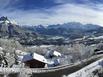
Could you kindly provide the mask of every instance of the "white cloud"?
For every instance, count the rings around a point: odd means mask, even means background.
[[[94,2],[90,0],[54,0],[56,4],[57,3],[70,3],[83,4],[90,4]],[[94,0],[94,1],[95,1],[96,0]]]
[[[7,11],[2,11],[2,15],[5,15],[11,18],[12,19],[16,20],[19,24],[35,25],[44,24],[42,25],[54,24],[71,22],[76,21],[74,22],[89,23],[101,25],[103,26],[103,17],[102,19],[103,15],[103,9],[99,9],[102,8],[103,8],[103,6],[99,6],[96,8],[100,10],[93,9],[85,5],[80,5],[76,4],[78,5],[72,4],[63,4],[65,5],[61,5],[54,7],[53,7],[49,9],[45,9],[44,11],[37,10],[21,11],[23,10]]]
[[[51,18],[57,20],[55,19],[59,19],[56,21],[60,22],[58,21],[62,22],[60,23],[73,21],[85,23],[90,23],[103,25],[103,24],[100,23],[101,19],[98,17],[101,17],[103,14],[102,13],[103,11],[97,11],[95,10],[82,5],[76,5],[66,4],[68,5],[64,5],[56,8],[55,9],[56,14]]]
[[[2,9],[9,4],[10,0],[0,0],[0,9]]]
[[[4,8],[9,6],[12,5],[12,4],[17,2],[18,1],[20,0],[0,0],[0,9],[4,9]],[[5,8],[5,10],[6,10],[6,9]]]

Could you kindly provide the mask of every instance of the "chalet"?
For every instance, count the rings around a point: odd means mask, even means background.
[[[53,62],[52,61],[48,61],[45,57],[36,53],[29,53],[31,54],[24,55],[22,60],[23,64],[24,62],[26,67],[27,66],[31,68],[44,68],[46,64],[53,64]]]
[[[59,57],[63,56],[62,55],[62,54],[56,51],[49,50],[45,55],[46,58]]]

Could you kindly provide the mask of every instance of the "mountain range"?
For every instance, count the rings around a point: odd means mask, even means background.
[[[3,16],[3,17],[0,18],[0,38],[14,39],[20,42],[20,43],[26,45],[24,44],[30,45],[45,44],[51,43],[51,42],[55,43],[53,42],[57,43],[57,42],[62,40],[63,41],[61,38],[58,38],[61,40],[57,40],[57,35],[58,37],[62,37],[66,39],[67,38],[71,39],[71,40],[79,38],[83,38],[85,36],[98,36],[103,35],[103,27],[99,26],[100,25],[86,24],[82,24],[78,22],[71,22],[62,24],[52,25],[45,26],[41,25],[35,26],[23,26],[23,25],[21,26],[15,23],[14,23],[8,19],[9,18]],[[55,39],[53,38],[54,36],[55,38]]]
[[[59,36],[68,37],[72,39],[84,37],[83,36],[93,35],[98,36],[103,34],[103,27],[99,26],[100,25],[86,24],[82,24],[78,22],[68,22],[70,23],[60,24],[54,25],[50,25],[46,27],[42,25],[34,26],[28,26],[24,27],[24,28],[37,33],[42,35],[55,36]]]

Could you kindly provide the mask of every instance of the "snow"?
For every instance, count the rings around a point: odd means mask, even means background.
[[[24,62],[34,59],[47,64],[52,64],[52,62],[48,61],[45,57],[36,53],[32,53],[34,54],[28,54],[24,56],[23,57],[22,62]]]
[[[46,63],[48,63],[47,60],[46,58],[45,60],[45,57],[36,53],[34,53],[33,56],[33,58],[39,61]]]
[[[16,52],[15,50],[16,54],[21,55],[27,55],[29,53],[25,52],[21,51],[23,50],[16,50]]]
[[[46,48],[54,46],[55,45],[41,45],[40,48]],[[39,46],[32,46],[29,48],[37,48]]]
[[[3,23],[3,21],[0,21],[0,23]]]
[[[97,36],[99,37],[89,38],[90,39],[103,39],[103,36]]]
[[[52,47],[54,45],[42,45],[39,47],[44,48]]]
[[[62,56],[60,55],[62,54],[56,51],[54,51],[53,54],[58,57],[58,56]]]
[[[94,71],[98,69],[98,70],[102,68],[103,68],[100,64],[100,62],[103,63],[103,59],[101,59],[85,67],[80,70],[69,75],[66,77],[92,77],[93,76],[92,73]]]
[[[17,25],[18,23],[14,20],[12,20],[11,23]]]
[[[23,57],[24,56],[18,56],[18,60],[21,61],[22,61]]]
[[[10,23],[7,19],[5,22],[6,24]]]
[[[0,48],[1,52],[3,49],[1,46]]]

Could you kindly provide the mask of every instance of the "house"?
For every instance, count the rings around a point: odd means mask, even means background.
[[[46,58],[50,58],[57,57],[61,57],[63,55],[57,51],[55,51],[49,50],[45,55]]]
[[[57,57],[61,57],[63,55],[57,51],[55,51],[54,50],[53,55]]]
[[[45,66],[50,67],[54,67],[60,64],[60,60],[57,58],[62,55],[58,52],[56,51],[51,52],[47,53],[48,58],[39,54],[35,53],[30,53],[23,56],[22,62],[26,64],[24,65],[31,68],[44,68]],[[52,57],[50,57],[51,55]],[[55,57],[53,57],[53,56],[54,56]]]
[[[45,57],[36,53],[29,53],[31,54],[24,55],[22,61],[24,64],[25,62],[25,66],[32,68],[44,68],[46,64],[53,64],[53,62],[52,61],[48,61]]]

